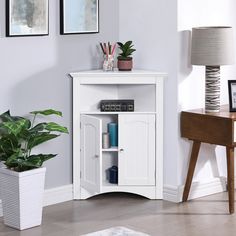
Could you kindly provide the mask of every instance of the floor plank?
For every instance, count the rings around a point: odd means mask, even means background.
[[[10,228],[3,225],[3,219],[0,217],[0,236],[75,236],[117,226],[122,226],[149,234],[153,236],[193,236],[212,235],[216,236],[221,235],[227,236],[236,234],[236,214],[232,215],[228,215],[228,208],[227,193],[222,193],[178,204],[162,201],[149,200],[135,195],[118,193],[114,194],[108,194],[95,197],[89,200],[77,201],[72,201],[44,208],[43,217],[43,222],[42,226],[27,230],[21,232]]]

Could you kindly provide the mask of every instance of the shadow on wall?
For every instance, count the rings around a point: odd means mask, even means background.
[[[199,181],[199,180],[204,181],[204,179],[209,179],[217,177],[220,177],[220,174],[219,169],[217,164],[216,145],[205,144],[203,143],[202,142],[201,146],[196,167],[194,174],[194,180]],[[191,155],[192,143],[193,142],[186,139],[181,138],[180,143],[181,150],[180,155],[181,159],[180,172],[180,177],[181,184],[182,186],[185,182],[187,175],[188,167]]]
[[[179,46],[179,70],[178,68],[179,74],[179,82],[181,82],[189,76],[192,71],[191,58],[191,32],[190,30],[186,30],[184,31],[180,31],[178,32]]]
[[[179,73],[178,77],[179,87],[179,111],[193,109],[197,107],[202,107],[199,105],[203,99],[202,92],[204,92],[204,74],[202,74],[202,80],[194,78],[196,74],[192,75],[193,69],[191,62],[191,30],[186,30],[178,32],[179,44]],[[219,170],[217,165],[216,152],[216,146],[214,145],[202,144],[201,147],[197,164],[194,176],[196,180],[200,179],[204,181],[204,179],[208,179],[214,177],[219,177]],[[181,138],[179,142],[180,152],[180,158],[179,162],[180,172],[180,183],[182,186],[185,182],[187,174],[188,166],[191,154],[192,142],[186,139]],[[181,137],[180,130],[179,128],[179,137]],[[179,114],[179,125],[180,123],[180,113]],[[199,69],[203,69],[203,67]]]
[[[32,76],[20,81],[12,88],[10,104],[14,104],[12,106],[14,113],[21,114],[23,110],[25,113],[34,110],[51,108],[62,111],[63,115],[63,118],[57,118],[56,116],[44,117],[38,119],[39,122],[43,122],[44,119],[58,122],[68,127],[70,134],[62,136],[59,139],[53,140],[46,144],[42,145],[35,151],[49,153],[59,153],[56,158],[51,160],[46,163],[47,170],[46,183],[46,187],[54,187],[55,183],[61,183],[61,185],[67,185],[68,183],[72,183],[72,141],[72,119],[71,115],[72,109],[72,101],[71,96],[72,86],[72,82],[60,66],[61,64],[60,61],[53,67],[40,73],[34,74]]]
[[[178,95],[179,93],[178,109],[179,111],[192,109],[199,108],[203,106],[204,98],[204,86],[205,82],[204,77],[204,66],[196,67],[191,66],[191,32],[192,31],[188,30],[178,32],[179,45],[178,78]]]

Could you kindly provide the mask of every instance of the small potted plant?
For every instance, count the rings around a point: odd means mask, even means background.
[[[117,43],[121,52],[118,57],[118,69],[121,71],[131,71],[133,67],[133,58],[131,57],[134,51],[135,53],[136,49],[133,48],[132,41],[128,41],[124,44],[120,42]]]
[[[30,112],[32,116],[32,121],[27,118],[15,116],[11,116],[10,111],[8,111],[0,115],[0,161],[3,165],[0,169],[0,190],[2,199],[4,223],[11,227],[21,230],[40,225],[42,220],[42,207],[43,199],[45,174],[46,168],[41,166],[44,162],[56,156],[56,154],[40,154],[32,153],[32,150],[37,146],[43,143],[58,137],[62,133],[68,133],[67,128],[53,122],[35,124],[36,118],[38,115],[42,115],[46,116],[51,115],[63,116],[61,112],[50,109],[48,110]]]

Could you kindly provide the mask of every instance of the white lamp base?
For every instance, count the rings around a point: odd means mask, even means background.
[[[220,110],[220,66],[206,66],[206,74],[205,93],[205,112],[209,113],[213,112],[219,112]]]

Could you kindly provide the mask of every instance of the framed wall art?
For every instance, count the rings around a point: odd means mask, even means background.
[[[6,0],[6,37],[29,36],[40,36],[49,34],[49,0]]]
[[[230,112],[236,112],[236,80],[229,80],[228,83],[229,100],[229,108]]]
[[[60,0],[60,33],[64,35],[65,34],[79,34],[98,33],[99,31],[99,0]]]

